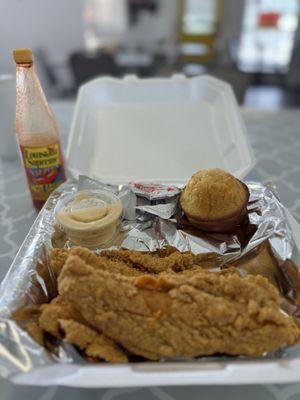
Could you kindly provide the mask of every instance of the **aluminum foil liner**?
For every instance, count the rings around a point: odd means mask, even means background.
[[[264,243],[268,243],[273,257],[280,270],[276,283],[283,296],[283,310],[300,316],[298,308],[293,302],[295,295],[293,283],[287,273],[289,264],[299,256],[300,235],[294,240],[292,230],[289,224],[288,212],[281,203],[271,184],[265,186],[259,183],[247,182],[250,193],[250,199],[248,207],[248,216],[233,233],[202,233],[189,225],[184,219],[178,205],[178,200],[181,188],[157,185],[145,194],[145,185],[112,186],[81,176],[78,182],[68,182],[59,187],[50,197],[34,223],[12,264],[10,269],[0,288],[0,376],[7,377],[22,372],[27,372],[33,369],[63,363],[78,363],[78,355],[73,347],[68,344],[61,343],[54,352],[48,352],[38,344],[11,318],[11,313],[28,304],[38,304],[50,300],[55,294],[55,285],[50,271],[46,269],[48,252],[55,237],[60,236],[55,227],[54,208],[62,193],[86,189],[94,189],[99,188],[112,191],[122,199],[124,211],[120,229],[122,240],[112,245],[144,251],[154,251],[167,245],[173,246],[182,251],[191,251],[196,254],[213,253],[218,261],[218,269],[230,262],[245,273],[249,273],[249,265],[244,260],[254,252],[258,253]],[[279,352],[281,357],[293,354],[287,349]],[[58,241],[62,247],[65,243],[63,235]],[[300,229],[294,220],[294,231]],[[199,360],[204,362],[211,359],[206,357]]]

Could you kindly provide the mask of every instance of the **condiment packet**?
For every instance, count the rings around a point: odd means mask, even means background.
[[[144,197],[151,201],[161,199],[165,199],[171,197],[173,197],[180,194],[181,190],[179,187],[171,185],[166,185],[155,183],[130,183],[130,186],[135,194],[139,196]]]

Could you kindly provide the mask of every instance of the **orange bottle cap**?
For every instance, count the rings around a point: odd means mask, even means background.
[[[14,49],[13,52],[13,57],[16,64],[31,63],[33,63],[33,54],[31,49],[29,48],[23,48],[19,49]]]

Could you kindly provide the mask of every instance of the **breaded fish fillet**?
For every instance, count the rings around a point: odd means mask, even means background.
[[[277,289],[262,276],[247,276],[243,278],[236,272],[209,272],[199,268],[191,274],[167,272],[155,275],[126,276],[95,267],[93,257],[88,258],[72,253],[67,259],[58,279],[58,289],[60,294],[77,311],[81,314],[90,326],[116,342],[131,353],[155,360],[179,356],[190,357],[215,354],[246,355],[256,356],[277,350],[283,346],[291,345],[299,339],[299,330],[292,317],[283,313],[280,308],[280,297]]]

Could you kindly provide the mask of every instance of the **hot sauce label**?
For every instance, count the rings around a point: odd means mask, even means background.
[[[61,184],[64,180],[64,174],[59,143],[57,143],[42,147],[37,147],[21,146],[21,150],[25,169],[31,193],[34,200],[46,200],[51,192]]]

